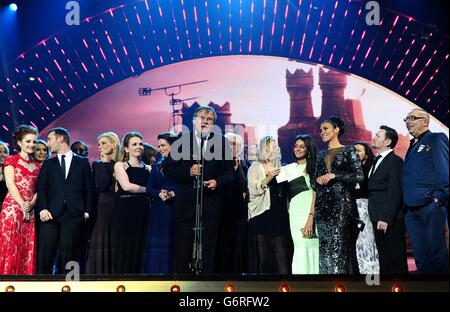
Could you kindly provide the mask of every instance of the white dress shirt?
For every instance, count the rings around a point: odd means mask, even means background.
[[[73,153],[70,149],[67,153],[63,154],[57,154],[58,160],[60,165],[61,165],[61,161],[62,155],[65,155],[65,179],[67,178],[69,171],[70,167],[73,157]]]
[[[199,132],[195,130],[194,131],[194,137],[196,138],[198,146],[200,147],[201,145],[201,136],[202,134]],[[205,152],[207,143],[208,142],[209,134],[205,135],[207,136],[203,135],[204,136],[204,142],[203,149]]]
[[[369,176],[370,178],[377,169],[381,163],[388,154],[394,150],[390,149],[387,149],[387,150],[376,156],[381,156],[377,162],[374,168],[371,168],[371,172],[369,172]]]

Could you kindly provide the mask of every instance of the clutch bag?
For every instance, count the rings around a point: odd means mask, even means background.
[[[305,233],[305,229],[303,228],[301,228],[302,236],[303,238],[312,239],[318,238],[314,230],[313,231],[311,234],[307,235]]]

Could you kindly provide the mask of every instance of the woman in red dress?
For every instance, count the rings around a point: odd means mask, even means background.
[[[21,274],[36,274],[36,244],[34,214],[33,209],[36,203],[36,187],[38,174],[41,167],[40,163],[33,161],[31,157],[33,154],[38,132],[36,128],[26,125],[21,125],[14,132],[12,138],[15,149],[21,152],[7,158],[4,165],[4,171],[8,192],[3,203],[0,215],[0,274],[6,275]]]

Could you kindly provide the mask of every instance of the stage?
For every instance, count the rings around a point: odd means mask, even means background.
[[[317,293],[338,292],[449,292],[448,277],[407,276],[402,278],[384,278],[378,282],[373,276],[363,277],[305,276],[291,276],[287,277],[275,276],[267,276],[211,277],[204,276],[196,277],[190,277],[186,276],[182,278],[174,276],[161,277],[155,276],[126,276],[106,278],[82,276],[80,281],[65,281],[64,277],[60,276],[45,277],[41,276],[26,277],[9,277],[3,276],[0,280],[0,291],[7,292],[186,292],[190,293],[207,292],[223,293],[230,292],[263,292],[267,293],[284,292],[313,292]]]
[[[412,128],[445,134],[447,159],[435,166],[437,175],[448,172],[449,62],[448,1],[278,0],[158,0],[50,0],[36,1],[0,1],[0,141],[4,146],[0,153],[0,176],[5,195],[0,194],[0,209],[7,190],[3,164],[7,155],[19,154],[22,148],[13,147],[24,139],[12,135],[21,123],[36,128],[36,137],[47,141],[50,129],[61,126],[70,132],[71,141],[86,142],[85,156],[92,165],[107,154],[112,169],[123,137],[130,131],[140,132],[142,142],[157,147],[162,133],[169,131],[178,133],[192,131],[195,111],[201,106],[211,106],[217,114],[214,124],[223,134],[232,132],[243,137],[242,151],[235,160],[258,161],[258,145],[265,136],[276,138],[280,154],[276,158],[285,164],[301,160],[293,152],[297,134],[307,134],[313,138],[319,151],[331,148],[321,134],[321,125],[332,116],[341,116],[345,124],[345,133],[340,142],[345,145],[365,143],[374,148],[373,139],[385,124],[398,134],[394,152],[404,160],[413,138],[419,140],[419,133]],[[411,241],[418,242],[418,267],[421,272],[420,244],[437,242],[419,235],[416,239],[406,239],[408,276],[262,275],[88,275],[73,273],[66,275],[0,275],[0,307],[12,300],[15,304],[63,310],[80,305],[85,310],[97,301],[106,312],[109,306],[122,310],[130,309],[138,304],[163,306],[162,311],[175,311],[180,307],[206,307],[187,302],[193,298],[215,298],[216,307],[264,306],[264,301],[249,303],[250,298],[270,298],[269,312],[286,304],[302,311],[310,301],[317,312],[318,306],[330,304],[337,310],[336,299],[356,304],[361,311],[390,301],[377,298],[393,298],[397,309],[407,310],[404,303],[423,303],[431,311],[449,291],[449,275],[431,276],[417,275]],[[84,208],[79,211],[88,221],[82,238],[78,238],[79,231],[71,231],[72,236],[84,241],[80,248],[90,261],[95,258],[85,250],[97,245],[106,259],[116,259],[112,253],[113,230],[104,225],[104,241],[91,234],[98,219],[112,225],[112,215],[97,217],[113,205],[96,205],[88,217]],[[38,243],[41,233],[29,230],[31,234],[10,235],[14,248],[4,253],[20,260],[19,249],[36,257],[29,261],[30,273],[38,271],[34,266],[40,253],[36,244],[25,250],[23,241],[33,235]],[[248,230],[242,235],[221,223],[220,260],[226,259],[235,243],[249,241]],[[172,224],[172,216],[157,216],[142,228],[138,237],[147,235],[154,241],[161,242],[163,234],[150,232],[155,228],[168,229]],[[112,148],[107,153],[99,147],[99,134],[113,131],[117,141],[109,139]],[[80,269],[76,272],[184,272],[180,270],[127,271],[113,270],[109,261],[97,271]],[[443,201],[448,195],[448,176],[436,189],[446,190],[431,200],[444,212]],[[431,181],[434,171],[430,170],[413,187],[419,191]],[[303,218],[300,225],[292,223],[292,238],[298,239],[306,226]],[[3,224],[12,224],[3,217],[0,221],[0,267],[2,263]],[[426,142],[419,145],[420,156],[438,149]],[[174,238],[164,233],[165,248],[171,251]],[[308,208],[305,217],[315,216],[315,206],[303,204]],[[220,269],[211,272],[247,272],[252,270],[239,268],[234,270]],[[247,188],[235,197],[247,200],[250,193]],[[224,202],[222,210],[227,214],[235,205]],[[421,161],[412,172],[422,169],[431,162]],[[405,181],[412,181],[399,174],[394,182]],[[234,255],[247,255],[247,245]],[[110,185],[109,196],[117,191],[113,181]],[[128,159],[127,144],[122,140],[122,149]],[[384,152],[369,149],[363,153],[380,154]],[[38,200],[39,212],[48,208]],[[266,190],[266,180],[255,179]],[[347,229],[338,223],[328,228]],[[141,244],[144,253],[154,248]],[[262,272],[297,272],[274,269]],[[47,159],[53,147],[47,142],[47,149]],[[15,269],[24,269],[26,265],[10,265]],[[53,154],[65,154],[55,146]],[[27,157],[37,158],[31,148]],[[63,182],[66,167],[61,161]],[[408,194],[411,189],[403,186],[403,193]],[[338,139],[344,128],[343,123],[339,128]],[[132,221],[143,225],[141,217]],[[257,258],[259,253],[251,252],[250,257]],[[446,236],[448,253],[448,219]],[[109,176],[98,181],[111,181]]]

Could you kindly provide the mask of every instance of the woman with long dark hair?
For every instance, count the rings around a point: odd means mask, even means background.
[[[369,217],[368,206],[368,174],[372,164],[374,156],[370,147],[367,143],[358,141],[353,144],[353,145],[358,154],[360,161],[361,161],[364,175],[364,182],[356,184],[355,193],[359,218],[365,226],[359,234],[356,244],[356,250],[359,270],[361,274],[378,274],[380,273],[378,252],[375,240],[372,223]]]
[[[147,183],[147,195],[150,196],[151,204],[147,244],[144,257],[143,266],[143,273],[150,274],[170,274],[172,271],[171,267],[172,231],[174,200],[176,189],[175,182],[169,179],[161,173],[161,168],[164,161],[168,156],[170,152],[171,146],[177,138],[176,134],[169,132],[165,132],[158,135],[158,150],[161,155],[160,160],[155,164],[151,164],[151,171]]]
[[[315,226],[313,221],[315,208],[315,196],[314,183],[317,149],[314,141],[310,135],[297,135],[294,141],[293,153],[296,160],[295,165],[298,172],[298,177],[288,182],[289,210],[289,217],[290,229],[294,247],[294,252],[292,262],[292,274],[319,274],[319,242],[316,235]]]
[[[339,117],[333,116],[321,122],[320,132],[323,142],[328,143],[328,149],[319,152],[317,163],[316,207],[315,216],[319,239],[319,255],[320,259],[319,272],[323,274],[359,274],[356,256],[356,241],[358,234],[357,223],[358,215],[355,198],[353,194],[356,183],[362,183],[364,178],[360,160],[353,146],[345,146],[340,143],[340,138],[344,133],[344,123]]]

